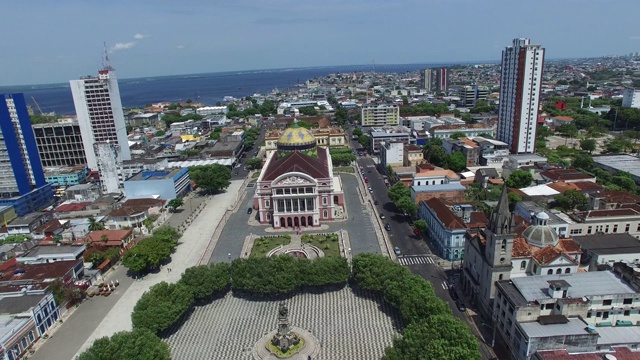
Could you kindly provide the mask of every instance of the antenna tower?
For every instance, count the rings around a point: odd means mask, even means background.
[[[103,69],[106,70],[112,71],[114,70],[110,63],[109,56],[108,58],[108,53],[107,49],[106,42],[103,42]]]

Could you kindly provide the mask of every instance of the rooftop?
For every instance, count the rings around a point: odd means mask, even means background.
[[[511,281],[527,302],[533,302],[542,299],[546,299],[550,298],[546,291],[549,286],[547,281],[560,280],[566,280],[571,286],[568,291],[567,297],[576,298],[604,295],[623,294],[632,294],[636,293],[633,289],[624,283],[611,272],[607,271],[598,271],[596,272],[582,272],[576,273],[521,277],[513,278]]]
[[[447,184],[433,185],[412,186],[411,189],[416,193],[444,192],[447,191],[463,191],[467,188],[459,183],[451,183]]]
[[[467,228],[462,219],[455,215],[451,209],[443,202],[438,198],[432,198],[425,201],[424,202],[434,213],[438,219],[443,225],[447,229],[465,229]]]
[[[580,236],[574,237],[574,240],[579,243],[583,249],[587,249],[596,254],[602,255],[613,254],[619,254],[640,253],[640,242],[634,237],[627,233],[621,233],[619,234],[605,234],[585,236]]]
[[[318,147],[317,150],[318,157],[314,157],[303,154],[301,152],[283,153],[279,151],[275,152],[266,166],[262,171],[260,178],[261,181],[272,181],[282,174],[293,172],[300,172],[308,175],[316,179],[329,178],[328,149],[323,147]]]
[[[46,295],[25,295],[21,296],[4,297],[0,299],[0,315],[6,315],[17,314],[25,312],[29,310],[40,302]]]
[[[609,155],[593,156],[594,162],[598,165],[602,165],[617,170],[627,172],[637,177],[640,177],[640,158],[627,154],[622,154],[618,155]]]
[[[84,250],[86,247],[83,245],[61,245],[57,246],[36,246],[28,251],[19,256],[20,258],[29,257],[37,257],[41,256],[54,255],[74,253],[80,250]]]
[[[603,353],[569,353],[564,349],[562,350],[552,350],[538,351],[537,356],[542,360],[603,360]],[[633,351],[625,346],[620,347],[613,347],[613,352],[607,350],[606,354],[613,355],[618,360],[637,360],[640,355],[637,351]]]
[[[576,180],[586,180],[595,178],[595,176],[584,173],[576,169],[552,169],[541,172],[542,176],[553,181]]]
[[[36,221],[47,214],[43,212],[33,212],[17,218],[13,220],[9,225],[8,223],[8,227],[17,226],[25,226],[29,225],[35,221]]]
[[[172,178],[183,170],[182,168],[174,168],[169,170],[144,170],[131,177],[126,181],[142,181],[153,180],[174,179]]]
[[[578,318],[568,318],[568,322],[559,324],[551,324],[543,325],[537,321],[527,322],[520,322],[519,324],[527,338],[540,338],[556,336],[561,336],[584,335],[589,334],[586,329],[587,324]]]
[[[598,332],[599,336],[597,343],[599,345],[618,345],[640,343],[640,326],[613,326],[611,327],[597,327],[596,330]],[[636,354],[640,357],[640,353]]]

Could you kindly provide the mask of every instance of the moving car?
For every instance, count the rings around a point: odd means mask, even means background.
[[[251,207],[247,209],[247,214],[251,214],[253,210]]]
[[[460,301],[456,301],[456,305],[459,311],[464,312],[466,311],[466,308],[464,304]]]
[[[378,200],[374,200],[374,205],[379,205],[379,201]]]
[[[369,179],[365,177],[364,179],[365,183],[368,183],[369,181]]]
[[[396,246],[395,248],[394,246],[394,251],[396,255],[400,255],[401,253],[401,252],[400,248]]]
[[[387,223],[386,225],[385,223],[385,228],[387,231],[391,231],[391,227],[389,223]]]
[[[380,215],[380,219],[385,219],[385,216],[382,212]]]

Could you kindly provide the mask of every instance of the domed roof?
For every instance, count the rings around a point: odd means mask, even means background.
[[[316,146],[316,140],[312,133],[307,129],[300,126],[294,123],[294,124],[285,130],[278,140],[277,144],[279,149],[293,150],[300,149],[306,149]]]
[[[550,218],[548,214],[545,213],[547,212],[542,211],[538,213],[537,212],[536,216],[538,219],[543,220],[549,220]]]
[[[530,245],[533,245],[541,248],[550,245],[556,246],[559,238],[557,234],[554,229],[549,226],[545,225],[531,225],[523,231],[522,235]]]

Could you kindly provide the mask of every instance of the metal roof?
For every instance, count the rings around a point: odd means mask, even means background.
[[[640,342],[640,326],[614,326],[610,327],[597,327],[596,330],[598,332],[599,336],[597,343],[599,345],[633,344]]]
[[[594,156],[593,159],[595,163],[615,169],[615,170],[627,172],[635,176],[640,177],[640,158],[631,155],[625,154],[619,155],[612,155]]]
[[[549,281],[560,280],[564,280],[572,286],[568,290],[567,297],[576,298],[604,295],[625,294],[632,294],[637,293],[632,288],[625,284],[610,271],[597,271],[592,272],[561,274],[538,276],[531,276],[514,278],[511,280],[518,290],[527,301],[531,302],[542,299],[549,299],[550,297],[546,292],[549,287]]]
[[[569,322],[562,324],[553,324],[543,325],[536,321],[530,322],[520,322],[519,325],[521,327],[527,338],[553,337],[554,336],[565,336],[589,334],[586,329],[587,324],[578,318],[569,318]]]

